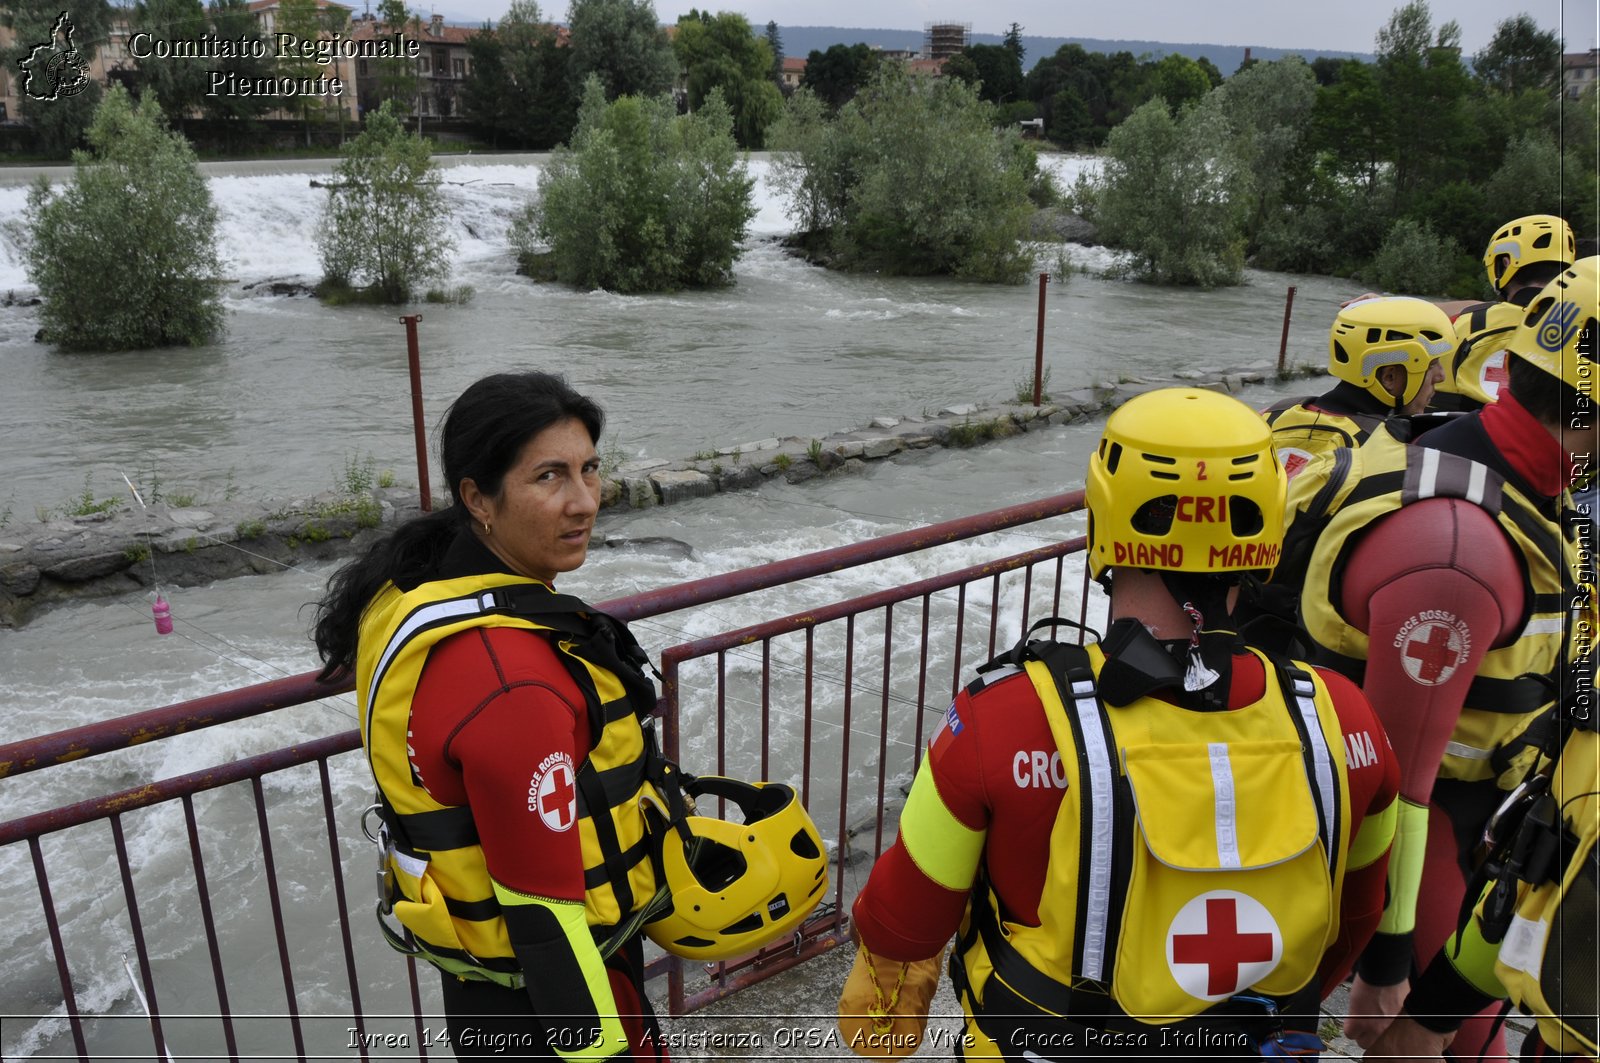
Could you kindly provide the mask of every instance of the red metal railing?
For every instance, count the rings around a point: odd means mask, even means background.
[[[366,858],[346,851],[338,824],[352,819],[339,790],[361,790],[364,764],[343,755],[359,748],[358,733],[351,731],[0,823],[0,855],[27,843],[66,1028],[79,1058],[95,1058],[102,1040],[125,1046],[128,1039],[80,1010],[70,953],[42,839],[73,831],[52,856],[69,867],[94,851],[94,824],[109,828],[142,990],[157,1059],[163,1058],[178,1023],[183,1054],[238,1059],[257,1041],[281,1054],[282,1027],[262,1031],[256,1019],[230,1011],[228,958],[246,952],[261,981],[282,980],[283,1011],[297,1059],[313,1055],[332,1037],[346,1056],[395,1039],[391,1018],[411,1024],[405,1042],[427,1059],[429,1039],[416,967],[408,963],[404,1000],[391,987],[363,1009],[361,971],[368,956],[392,970],[392,956],[367,932],[352,933],[345,886],[348,860]],[[959,686],[968,627],[996,653],[1004,613],[1018,603],[1016,637],[1045,596],[1052,616],[1061,613],[1064,558],[1084,545],[1076,539],[672,647],[662,654],[664,745],[694,771],[713,753],[717,772],[795,781],[823,832],[836,827],[833,898],[798,937],[740,961],[688,971],[671,956],[651,963],[651,974],[668,973],[669,1011],[684,1014],[845,941],[852,818],[872,817],[872,857],[884,848],[884,813],[893,780],[914,771],[922,747],[930,677],[948,665],[949,689],[938,680],[937,712]],[[599,604],[622,619],[637,621],[1061,515],[1082,507],[1082,492],[1073,493]],[[0,746],[0,779],[344,693],[307,674]],[[172,965],[149,950],[125,822],[130,815],[159,817],[180,808],[194,888],[187,926],[198,916],[215,1008],[196,990],[193,964],[184,968],[181,988],[170,993],[154,968]],[[258,864],[223,869],[232,914],[262,891],[274,942],[224,943],[205,857],[211,827],[196,799],[225,806],[246,782]],[[317,993],[338,999],[349,1014],[303,1015],[296,979],[309,951],[289,938],[309,935],[325,959],[330,941],[325,923],[299,917],[310,882],[332,894],[321,902],[337,922],[340,956],[319,968]],[[861,690],[878,701],[865,753],[851,744]],[[774,747],[794,745],[772,717],[799,703],[799,756],[772,758]],[[821,731],[839,734],[837,777],[813,762],[813,748],[833,748]],[[293,779],[311,766],[316,774],[321,820]],[[896,605],[916,606],[916,634],[897,636]],[[749,734],[750,712],[730,720],[729,705],[743,701],[759,712],[759,730]],[[101,884],[77,882],[69,906],[105,892]],[[857,651],[882,658],[867,678],[858,679]],[[969,589],[988,598],[987,613],[969,603]],[[1087,578],[1072,603],[1082,621]],[[690,687],[699,695],[687,715],[680,703]],[[275,850],[273,838],[287,832],[297,844]],[[1001,583],[1021,581],[1019,604]],[[23,882],[6,882],[6,894],[25,894]],[[880,625],[882,644],[859,636]],[[703,675],[705,658],[715,659],[715,676]],[[1048,577],[1046,591],[1034,591],[1039,572]],[[182,1007],[166,1010],[172,995],[182,994]],[[714,719],[694,710],[714,703]],[[857,782],[876,775],[863,795]],[[158,917],[171,919],[170,897]],[[328,1032],[329,1018],[348,1024]],[[288,902],[279,879],[293,887]]]

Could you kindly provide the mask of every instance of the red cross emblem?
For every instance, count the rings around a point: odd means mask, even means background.
[[[1509,382],[1509,369],[1506,363],[1505,350],[1492,353],[1486,360],[1480,374],[1482,389],[1492,402],[1497,399],[1499,390]]]
[[[545,825],[554,831],[563,832],[571,827],[576,817],[576,792],[571,761],[563,757],[541,775],[537,776],[531,788],[534,792],[537,811]]]
[[[1281,959],[1282,939],[1278,926],[1268,910],[1252,897],[1231,891],[1213,891],[1192,899],[1177,913],[1168,932],[1168,960],[1174,976],[1183,990],[1198,998],[1212,1000],[1226,999],[1263,979]]]
[[[1410,630],[1401,649],[1401,664],[1408,676],[1420,685],[1435,686],[1448,682],[1465,656],[1466,639],[1459,626],[1440,620],[1430,620],[1415,626]]]

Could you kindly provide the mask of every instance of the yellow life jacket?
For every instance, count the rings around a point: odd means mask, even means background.
[[[1106,659],[1098,648],[1035,642],[1024,666],[1044,705],[1068,781],[1053,828],[1037,927],[1010,920],[985,882],[977,883],[951,965],[968,1014],[983,1029],[986,996],[996,1019],[1020,1001],[1042,1012],[1105,1029],[1148,1029],[1138,1024],[1171,1024],[1204,1014],[1243,993],[1284,1002],[1310,989],[1324,950],[1337,935],[1350,820],[1347,768],[1338,715],[1321,680],[1307,667],[1262,659],[1269,680],[1261,700],[1231,711],[1196,712],[1148,696],[1120,709],[1107,706],[1096,695],[1096,679]]]
[[[1307,562],[1300,600],[1303,625],[1317,646],[1319,663],[1330,664],[1360,683],[1368,654],[1368,637],[1343,616],[1338,590],[1355,538],[1384,516],[1422,499],[1444,497],[1468,500],[1493,516],[1520,556],[1527,605],[1516,637],[1482,657],[1442,762],[1438,777],[1470,781],[1521,777],[1534,750],[1528,748],[1508,763],[1497,757],[1553,704],[1552,692],[1565,659],[1577,551],[1560,526],[1496,472],[1470,459],[1433,449],[1406,445],[1386,427],[1376,431],[1365,445],[1291,482],[1287,508],[1290,519],[1285,542],[1295,539],[1299,521],[1325,522]],[[1442,683],[1465,651],[1464,634],[1452,615],[1419,615],[1413,628],[1402,633],[1417,650],[1405,666],[1423,684]]]
[[[1307,407],[1313,398],[1284,400],[1269,407],[1262,415],[1272,432],[1272,442],[1280,463],[1290,480],[1309,463],[1338,449],[1359,446],[1384,419],[1382,415],[1364,414],[1339,415]]]
[[[1493,970],[1512,1002],[1537,1020],[1543,1040],[1556,1051],[1594,1057],[1597,1051],[1597,1018],[1600,1014],[1600,930],[1597,926],[1597,908],[1600,904],[1600,854],[1595,845],[1600,832],[1600,734],[1586,728],[1572,731],[1551,773],[1544,824],[1524,824],[1534,835],[1525,843],[1514,911],[1505,929]],[[1536,870],[1528,866],[1544,857]]]
[[[1470,410],[1496,401],[1500,389],[1509,379],[1506,348],[1526,311],[1510,302],[1478,303],[1465,309],[1455,320],[1457,344],[1454,354],[1444,361],[1445,374],[1437,389],[1439,396],[1433,404],[1436,408]]]
[[[524,978],[512,952],[469,807],[441,805],[423,788],[407,756],[411,704],[431,647],[453,634],[477,627],[513,627],[544,634],[585,697],[593,747],[572,778],[555,782],[576,787],[578,826],[584,864],[586,920],[598,938],[652,899],[656,885],[641,800],[649,798],[666,807],[652,780],[660,762],[652,732],[641,725],[654,709],[654,687],[639,669],[644,655],[624,626],[571,596],[557,594],[540,582],[501,574],[427,582],[406,593],[391,584],[377,594],[362,616],[356,672],[362,741],[380,791],[380,924],[392,945],[463,977],[520,987]]]

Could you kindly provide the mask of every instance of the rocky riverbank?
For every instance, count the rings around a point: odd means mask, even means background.
[[[414,488],[381,487],[357,493],[331,492],[297,499],[218,503],[178,508],[159,502],[142,509],[129,502],[100,512],[56,516],[35,525],[14,522],[0,529],[0,627],[16,627],[40,609],[62,602],[147,590],[153,586],[191,586],[234,576],[266,572],[349,554],[421,508]],[[907,451],[974,446],[1052,425],[1101,416],[1135,394],[1177,383],[1231,392],[1267,379],[1275,369],[1264,363],[1240,368],[1198,368],[1178,373],[1175,380],[1126,379],[1062,393],[1044,404],[953,405],[934,413],[879,417],[858,430],[810,439],[794,437],[757,440],[684,459],[633,462],[605,472],[602,506],[673,505],[727,491],[753,488],[779,476],[793,484],[821,476],[847,473]],[[608,543],[597,533],[596,545],[628,546],[622,539]],[[1317,371],[1296,367],[1294,375],[1314,375]]]

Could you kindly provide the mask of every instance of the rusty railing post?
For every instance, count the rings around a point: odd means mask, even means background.
[[[1289,285],[1287,291],[1277,368],[1278,376],[1282,378],[1285,371],[1286,348],[1290,325],[1292,305],[1297,286]]]
[[[431,512],[431,492],[429,483],[425,423],[423,409],[417,327],[421,314],[410,314],[398,318],[406,327],[412,410],[416,446],[420,507],[423,512]]]
[[[1034,380],[1032,404],[1037,409],[1042,404],[1044,339],[1043,334],[1045,320],[1046,288],[1050,278],[1050,273],[1039,273],[1039,292],[1036,337],[1036,346]]]

